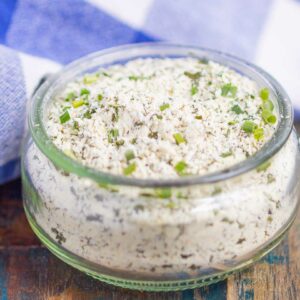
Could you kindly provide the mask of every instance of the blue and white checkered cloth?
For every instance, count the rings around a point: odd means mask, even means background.
[[[285,87],[292,98],[296,111],[296,118],[300,118],[300,0],[217,0],[211,1],[199,0],[55,0],[0,0],[0,93],[1,97],[0,114],[0,184],[19,176],[19,156],[21,139],[24,134],[26,103],[36,85],[43,74],[56,71],[64,64],[91,52],[116,45],[150,41],[169,41],[185,44],[191,44],[225,51],[254,62],[273,74]]]

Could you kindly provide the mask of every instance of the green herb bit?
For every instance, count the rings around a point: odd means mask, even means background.
[[[80,94],[81,96],[85,95],[89,95],[90,93],[90,91],[88,89],[84,88],[82,90],[81,88]]]
[[[277,180],[275,178],[270,172],[267,176],[267,183],[269,184]]]
[[[179,161],[175,166],[174,168],[178,175],[182,176],[186,175],[185,170],[187,167],[187,163],[184,161]]]
[[[262,106],[262,108],[266,110],[273,111],[274,107],[274,103],[273,105],[272,101],[268,100],[264,100]]]
[[[160,111],[163,111],[169,108],[170,108],[170,104],[164,104],[160,106]]]
[[[239,107],[241,106],[238,105],[234,105],[231,109],[231,111],[235,112],[237,114],[241,114],[245,112]]]
[[[60,119],[60,123],[63,124],[70,120],[71,119],[70,116],[69,112],[67,110],[59,117]]]
[[[136,80],[140,79],[140,77],[132,75],[128,77],[129,80],[138,81]]]
[[[108,190],[110,192],[118,192],[119,190],[117,188],[113,187],[106,183],[98,183],[98,186],[101,188]]]
[[[154,195],[149,192],[141,192],[143,193],[139,193],[139,196],[144,197],[148,197],[146,198],[150,197],[149,198],[151,197],[152,198],[156,196]]]
[[[225,152],[220,155],[222,158],[225,158],[233,155],[233,152],[231,151],[227,151],[229,152]]]
[[[225,217],[220,221],[222,222],[230,224],[233,224],[235,222],[227,217]]]
[[[178,192],[176,196],[176,198],[181,199],[186,199],[184,200],[188,199],[188,196],[183,194],[182,192]]]
[[[123,169],[123,174],[126,176],[130,175],[134,172],[136,171],[136,164],[134,163],[129,164],[126,168]]]
[[[196,115],[195,118],[197,120],[202,120],[203,119],[202,115]]]
[[[232,85],[233,84],[229,83],[224,85],[221,87],[221,95],[227,97],[235,97],[237,92],[237,87]]]
[[[271,163],[270,161],[267,161],[263,163],[258,167],[257,167],[256,171],[257,169],[257,172],[261,172],[265,171],[270,167]]]
[[[134,126],[143,126],[144,124],[144,122],[140,121],[136,121],[134,124]]]
[[[198,59],[198,62],[202,64],[208,64],[209,62],[210,61],[206,58],[202,58]]]
[[[250,97],[251,99],[255,99],[255,96],[252,94],[250,94]]]
[[[116,142],[116,146],[119,146],[117,147],[124,145],[125,142],[122,138],[121,140],[117,140]]]
[[[264,121],[268,124],[275,124],[277,119],[276,117],[271,111],[264,109],[262,112],[262,117]]]
[[[182,143],[186,143],[186,141],[184,137],[179,133],[175,133],[174,135],[173,133],[173,136],[177,145],[181,144]]]
[[[259,94],[261,99],[264,100],[268,100],[269,98],[269,90],[268,88],[264,88],[262,89],[261,89]]]
[[[175,209],[176,207],[176,203],[172,201],[168,201],[168,203],[164,206],[167,208],[171,209]]]
[[[79,130],[79,125],[78,121],[74,121],[73,126],[73,127],[75,130]]]
[[[162,115],[160,115],[156,114],[157,119],[162,120],[163,119]]]
[[[201,77],[201,73],[199,72],[194,73],[186,71],[185,73],[184,71],[184,75],[188,77],[193,80],[196,80],[200,78]]]
[[[89,85],[95,83],[98,79],[99,75],[97,74],[95,75],[85,75],[83,81],[84,84]]]
[[[77,108],[81,106],[85,103],[83,99],[78,99],[80,100],[75,100],[72,102],[72,106],[75,108]]]
[[[149,138],[152,138],[157,139],[158,137],[158,132],[154,131],[156,132],[152,132],[152,130],[148,135]]]
[[[221,193],[222,192],[222,188],[217,186],[216,186],[213,191],[211,195],[213,196]]]
[[[118,115],[115,113],[113,113],[112,116],[112,122],[117,122],[119,119]]]
[[[255,139],[258,141],[264,138],[264,132],[263,128],[259,127],[261,128],[256,128],[253,133]]]
[[[125,157],[127,161],[128,162],[136,157],[135,156],[135,155],[133,151],[131,150],[127,150],[125,153]]]
[[[234,125],[238,122],[236,121],[230,121],[229,120],[228,125]]]
[[[172,192],[170,188],[163,188],[159,189],[156,189],[155,192],[155,196],[162,199],[166,199],[171,198],[172,194]]]
[[[77,97],[75,93],[76,92],[72,92],[68,93],[65,99],[66,102],[73,100]]]
[[[191,95],[193,96],[198,93],[198,87],[196,85],[192,85],[191,90]]]
[[[117,105],[110,105],[110,107],[113,107],[115,112],[112,114],[112,122],[117,122],[119,119],[119,106]]]
[[[95,109],[91,109],[93,110],[87,110],[83,115],[84,118],[91,119],[92,116],[91,115],[96,112]]]
[[[119,132],[118,129],[114,128],[115,129],[111,129],[108,134],[108,142],[111,143],[115,140],[117,140],[115,139],[119,136]]]
[[[257,126],[254,122],[247,120],[243,123],[242,128],[242,130],[246,132],[247,133],[253,133],[253,132],[257,127]]]
[[[97,97],[97,99],[99,102],[103,100],[103,95],[102,94],[98,94]]]
[[[137,138],[133,138],[130,142],[132,144],[136,144],[137,140]]]

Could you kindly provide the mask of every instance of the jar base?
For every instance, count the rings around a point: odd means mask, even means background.
[[[177,291],[197,288],[209,285],[225,279],[232,274],[247,268],[251,265],[259,260],[275,248],[283,239],[287,231],[290,226],[287,227],[285,231],[280,234],[256,255],[252,258],[242,262],[241,264],[224,272],[220,272],[216,274],[197,277],[192,279],[160,281],[150,280],[134,280],[115,277],[116,276],[105,275],[96,271],[91,268],[79,257],[53,242],[51,238],[42,230],[31,215],[29,211],[24,207],[28,221],[33,231],[45,246],[57,257],[64,262],[73,267],[102,282],[123,288],[142,291]]]

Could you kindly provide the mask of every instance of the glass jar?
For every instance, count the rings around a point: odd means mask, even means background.
[[[293,125],[293,111],[289,98],[277,81],[258,67],[226,54],[204,49],[166,44],[137,44],[98,52],[76,61],[48,79],[38,90],[32,100],[29,115],[29,133],[23,148],[22,165],[23,196],[26,215],[33,230],[50,251],[70,265],[102,281],[122,287],[144,290],[179,290],[197,287],[221,280],[230,274],[251,264],[273,249],[281,240],[293,221],[298,204],[299,160],[298,140]],[[279,116],[278,126],[272,138],[253,156],[224,170],[202,176],[191,176],[177,179],[153,180],[137,179],[109,174],[83,165],[60,151],[49,139],[44,127],[43,113],[51,99],[70,81],[79,76],[116,63],[123,63],[136,58],[155,57],[181,57],[192,56],[215,61],[228,66],[256,81],[259,87],[268,87]]]

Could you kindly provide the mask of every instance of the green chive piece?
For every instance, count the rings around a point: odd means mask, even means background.
[[[224,85],[221,87],[221,95],[227,97],[235,97],[237,92],[237,87],[232,85],[233,84],[229,83]]]
[[[270,110],[268,111],[273,111],[274,107],[274,103],[273,105],[272,101],[268,100],[264,100],[262,105],[263,109]]]
[[[127,161],[128,162],[136,157],[135,156],[135,155],[133,151],[131,150],[127,150],[125,153],[125,157]]]
[[[89,95],[90,93],[90,91],[88,89],[84,88],[82,90],[81,88],[80,94],[81,96],[85,95]]]
[[[65,99],[66,102],[67,100],[67,102],[75,99],[76,97],[76,96],[75,92],[72,92],[68,93]]]
[[[231,109],[231,111],[235,112],[237,114],[242,114],[244,112],[240,107],[239,105],[234,105]]]
[[[169,108],[170,108],[170,104],[164,104],[160,106],[160,111],[163,111]]]
[[[119,136],[119,132],[118,129],[114,128],[110,130],[108,134],[108,142],[111,143],[115,140],[117,140],[115,139]]]
[[[262,90],[261,88],[259,95],[262,100],[268,100],[269,98],[269,89],[267,88],[263,88]]]
[[[264,109],[262,112],[262,117],[265,122],[269,124],[275,124],[277,119],[276,117],[271,111]]]
[[[225,152],[220,155],[222,158],[225,158],[233,155],[232,151],[227,151],[229,152]]]
[[[65,123],[70,120],[70,115],[68,111],[67,110],[58,118],[60,118],[60,122],[61,124]]]
[[[196,85],[192,85],[191,90],[191,95],[193,96],[198,93],[198,87]]]
[[[186,71],[185,73],[184,71],[184,75],[188,77],[193,80],[196,80],[200,78],[201,77],[201,73],[199,72],[194,73]]]
[[[134,163],[129,164],[126,168],[123,169],[123,174],[126,176],[130,175],[134,172],[136,171],[136,164]]]
[[[177,145],[181,144],[182,143],[186,143],[186,141],[184,137],[179,133],[175,133],[174,135],[173,133],[173,136]]]
[[[187,166],[187,163],[184,161],[179,161],[175,166],[174,168],[175,170],[178,174],[179,175],[181,176],[186,175],[185,170]]]
[[[270,161],[267,161],[263,163],[258,167],[257,167],[256,171],[257,169],[257,172],[261,172],[265,171],[270,167],[271,163]]]
[[[255,139],[258,141],[264,138],[264,132],[263,128],[259,127],[261,128],[256,128],[253,133]]]
[[[85,75],[83,81],[84,84],[89,85],[95,83],[98,79],[99,76],[97,75]]]
[[[254,122],[247,120],[243,123],[242,128],[242,130],[246,132],[247,133],[252,133],[257,127],[257,126]]]
[[[238,122],[236,121],[230,121],[229,120],[228,125],[234,125]]]
[[[97,99],[98,101],[102,101],[103,99],[103,95],[102,94],[98,94]]]
[[[72,102],[72,106],[75,108],[77,108],[81,106],[85,103],[83,99],[78,99],[80,100],[75,100]]]
[[[162,115],[160,115],[156,114],[157,119],[162,120],[163,119]]]
[[[201,115],[197,115],[196,114],[195,119],[200,120],[204,119],[203,118]]]
[[[163,199],[166,199],[171,198],[172,194],[172,192],[170,188],[163,188],[159,189],[156,189],[155,192],[156,197]]]

